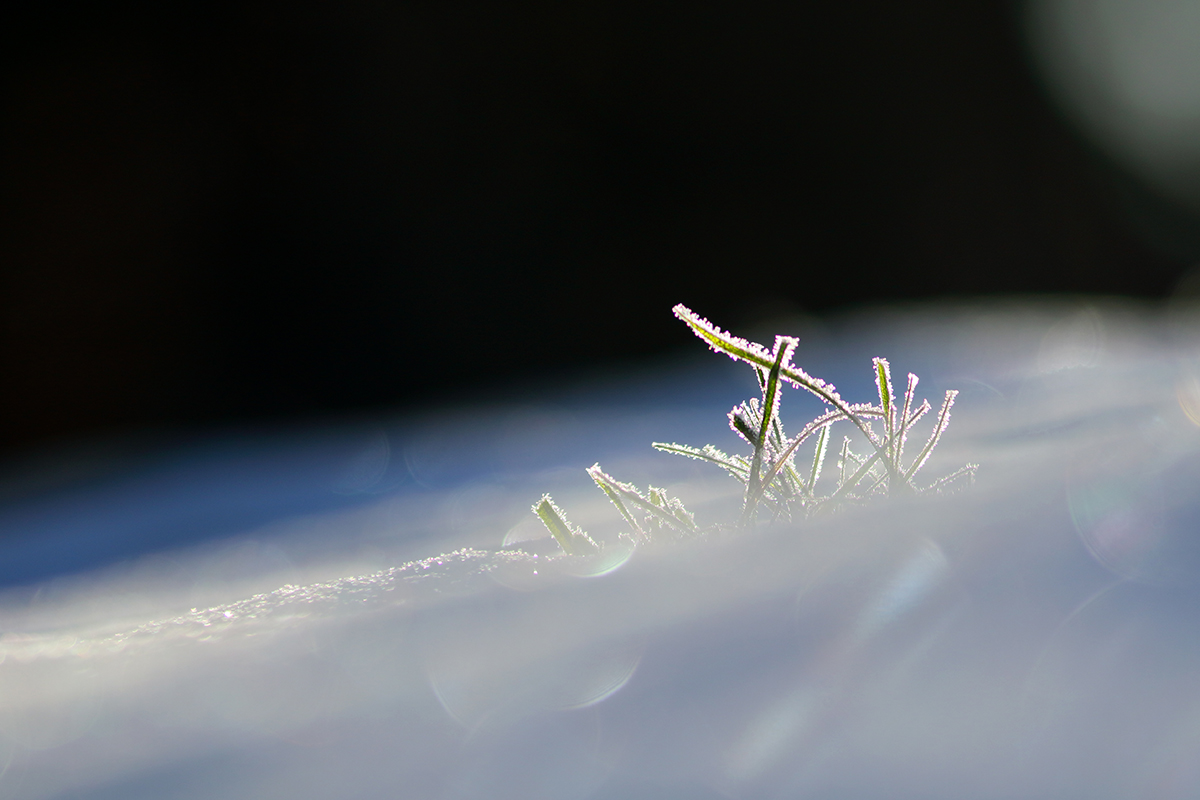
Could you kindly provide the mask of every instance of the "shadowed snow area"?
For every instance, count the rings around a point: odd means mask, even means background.
[[[924,486],[968,461],[981,464],[975,484],[958,494],[887,499],[789,524],[619,549],[620,518],[583,471],[597,459],[618,479],[664,486],[704,523],[737,520],[741,487],[715,468],[650,450],[651,439],[737,449],[723,413],[757,389],[751,371],[724,358],[564,391],[515,406],[444,412],[345,435],[354,444],[329,472],[264,472],[235,484],[250,499],[300,475],[339,501],[288,501],[274,515],[221,518],[220,538],[151,536],[97,559],[91,571],[56,574],[0,592],[0,795],[9,798],[581,798],[1188,798],[1200,795],[1200,371],[1200,341],[1187,315],[1101,301],[880,310],[825,325],[784,320],[768,331],[802,335],[795,362],[857,402],[873,398],[872,355],[889,357],[894,374],[918,373],[921,397],[961,389],[951,425],[918,483]],[[220,458],[168,492],[143,492],[175,462],[123,479],[14,500],[0,515],[9,542],[32,530],[70,544],[95,513],[113,537],[189,524],[229,496]],[[592,537],[614,544],[595,559],[562,557],[528,509],[546,491]],[[788,389],[781,414],[793,431],[821,410],[815,399]],[[286,462],[303,463],[307,440],[297,432]],[[139,510],[152,494],[161,504],[149,528]],[[5,544],[0,556],[39,552],[34,545]]]

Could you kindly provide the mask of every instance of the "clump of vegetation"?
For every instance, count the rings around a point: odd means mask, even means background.
[[[710,444],[700,448],[674,443],[652,443],[656,449],[718,465],[745,486],[739,529],[748,529],[764,519],[790,521],[886,495],[939,493],[973,480],[978,464],[968,464],[922,488],[915,480],[946,430],[957,391],[947,391],[931,432],[916,456],[906,463],[904,449],[912,428],[932,409],[927,399],[914,406],[918,377],[910,372],[902,399],[897,402],[887,359],[872,359],[879,403],[846,403],[831,384],[811,376],[790,361],[799,340],[777,335],[773,350],[724,332],[680,303],[672,311],[713,350],[750,365],[755,371],[763,395],[735,406],[728,414],[730,427],[750,448],[749,455],[729,455]],[[700,527],[679,500],[652,486],[644,492],[607,474],[597,464],[586,470],[631,528],[630,534],[637,544],[649,543],[652,531],[663,530],[684,538],[704,534],[722,526]],[[595,554],[601,547],[583,531],[572,525],[547,494],[532,508],[567,555]],[[817,396],[828,408],[792,437],[786,435],[778,413],[784,383]],[[834,481],[820,482],[834,423],[850,422],[865,437],[869,450],[861,455],[851,450],[851,437],[844,437],[838,452]],[[815,439],[812,458],[802,468],[795,463],[800,446]]]

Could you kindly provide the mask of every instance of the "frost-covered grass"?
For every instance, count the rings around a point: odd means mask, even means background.
[[[916,457],[906,464],[903,452],[909,435],[931,408],[928,400],[914,401],[919,378],[909,372],[901,404],[897,403],[888,359],[877,357],[872,360],[878,403],[847,403],[832,384],[814,377],[791,362],[800,341],[792,336],[776,335],[773,349],[725,332],[680,303],[672,312],[713,350],[752,367],[762,395],[739,404],[728,413],[729,426],[751,450],[749,455],[730,455],[710,444],[701,447],[672,443],[654,442],[655,449],[716,465],[744,485],[738,528],[748,529],[765,516],[772,522],[786,522],[888,494],[938,494],[974,478],[978,465],[970,463],[928,485],[919,486],[915,478],[933,452],[948,425],[957,390],[947,390],[932,429]],[[721,529],[720,523],[701,528],[680,500],[651,485],[645,492],[604,472],[598,463],[586,471],[611,502],[630,529],[625,535],[641,546],[650,542],[653,529],[665,530],[686,538]],[[597,554],[603,547],[584,531],[572,525],[547,493],[532,509],[567,555]],[[780,412],[784,384],[803,390],[817,397],[828,409],[806,424],[793,438],[785,434]],[[824,492],[820,481],[834,423],[848,421],[867,443],[868,455],[854,454],[849,435],[840,444],[834,483]],[[816,441],[808,467],[796,464],[797,450],[811,438]]]
[[[682,439],[716,436],[724,425],[674,421],[654,403],[582,414],[486,411],[431,425],[425,438],[393,443],[424,481],[364,507],[276,523],[271,546],[293,561],[286,581],[267,573],[282,557],[197,594],[187,576],[208,575],[203,553],[161,553],[137,568],[71,577],[0,595],[0,794],[19,800],[141,800],[396,797],[516,800],[680,798],[1190,798],[1199,794],[1200,556],[1195,534],[1200,512],[1200,347],[1144,307],[1098,303],[1083,309],[1053,304],[881,311],[809,340],[820,373],[849,376],[884,342],[938,390],[958,387],[954,427],[929,458],[924,471],[945,475],[969,458],[985,465],[973,489],[931,499],[907,492],[814,515],[795,505],[791,523],[766,503],[753,536],[736,532],[746,488],[708,466],[638,445],[661,428]],[[683,537],[666,547],[642,547],[609,564],[565,556],[528,511],[529,499],[547,487],[598,540],[615,540],[627,524],[582,471],[611,429],[638,432],[603,455],[614,471],[644,484],[652,474],[699,515],[725,519],[735,534]],[[432,463],[458,464],[494,451],[498,467],[439,482]],[[727,363],[716,363],[707,384],[727,408],[739,386],[715,388]]]

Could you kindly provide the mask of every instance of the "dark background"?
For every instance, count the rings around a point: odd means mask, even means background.
[[[668,312],[680,300],[729,328],[780,306],[821,314],[862,302],[989,293],[1078,292],[1165,296],[1189,262],[1137,227],[1163,209],[1077,137],[1043,94],[1023,47],[1018,6],[1004,2],[665,2],[294,2],[94,7],[49,3],[0,20],[0,452],[147,426],[187,426],[443,402],[556,369],[572,371],[695,345]]]

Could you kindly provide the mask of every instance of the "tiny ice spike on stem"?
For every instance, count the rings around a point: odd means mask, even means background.
[[[957,391],[947,390],[933,428],[917,456],[905,465],[904,447],[913,427],[932,409],[927,399],[914,406],[918,376],[908,373],[904,395],[897,403],[889,363],[885,358],[872,359],[879,403],[846,403],[831,384],[811,376],[790,362],[799,340],[778,335],[772,349],[725,332],[680,303],[673,313],[713,350],[754,368],[763,397],[741,403],[728,413],[730,427],[751,449],[749,456],[729,455],[710,444],[700,448],[672,443],[652,443],[657,450],[717,464],[745,486],[739,528],[749,529],[768,512],[770,521],[789,521],[887,494],[939,494],[961,483],[972,483],[978,464],[968,464],[922,488],[913,480],[929,458],[948,425]],[[597,464],[586,470],[632,530],[628,534],[638,545],[650,542],[652,528],[671,531],[675,536],[698,536],[720,527],[700,528],[678,499],[668,498],[663,490],[652,487],[645,493],[608,475]],[[828,408],[789,439],[778,416],[784,382],[817,396]],[[580,530],[571,527],[547,494],[533,509],[567,554],[588,554],[603,548]],[[843,437],[832,479],[820,480],[834,422],[849,421],[869,446],[865,455],[852,452],[850,437]],[[795,462],[798,447],[815,436],[811,465],[799,468]]]

